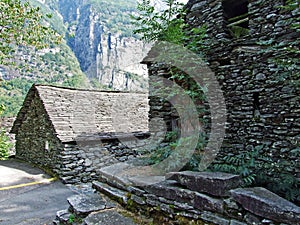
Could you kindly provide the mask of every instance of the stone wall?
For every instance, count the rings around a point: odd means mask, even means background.
[[[23,105],[13,126],[12,132],[16,133],[16,157],[33,163],[56,174],[66,183],[88,182],[97,179],[97,171],[104,166],[119,162],[127,161],[139,156],[151,145],[146,139],[150,135],[144,130],[148,129],[148,113],[147,96],[144,94],[135,94],[111,92],[101,92],[70,89],[41,85],[43,86],[33,86],[27,95]],[[132,131],[127,133],[112,131],[117,129],[124,131]],[[115,125],[111,120],[117,120]]]
[[[239,155],[246,152],[252,152],[262,147],[256,159],[256,173],[262,173],[268,177],[278,178],[282,174],[287,174],[299,180],[300,176],[299,146],[300,120],[299,116],[300,108],[298,103],[300,94],[299,88],[291,81],[299,79],[297,69],[286,71],[273,61],[278,57],[282,57],[283,52],[262,44],[261,41],[271,41],[287,48],[294,41],[299,38],[299,34],[289,28],[291,18],[299,16],[299,11],[289,12],[282,10],[278,6],[283,5],[283,1],[279,0],[270,2],[261,0],[241,1],[247,4],[248,14],[248,24],[249,34],[236,38],[228,30],[224,9],[224,1],[218,0],[191,0],[187,5],[187,13],[186,20],[191,28],[206,25],[208,37],[204,50],[205,56],[209,66],[215,74],[221,86],[226,103],[227,113],[226,135],[217,160],[222,161],[224,156],[231,155]],[[152,76],[159,76],[168,72],[164,68],[158,69],[157,66],[148,62],[148,67]],[[160,113],[163,119],[167,114],[171,115],[171,110]],[[298,58],[297,54],[285,53],[290,57]],[[156,105],[157,100],[153,103],[150,98],[150,105]]]
[[[98,179],[98,172],[101,168],[120,162],[130,161],[140,156],[143,151],[147,148],[147,141],[145,138],[149,137],[149,134],[145,133],[117,134],[109,134],[104,134],[87,136],[85,135],[77,139],[77,142],[64,143],[64,147],[63,151],[59,153],[59,157],[61,160],[61,165],[56,171],[64,183],[70,183],[89,182]]]
[[[59,139],[55,136],[55,131],[46,113],[40,98],[36,92],[31,102],[27,102],[31,110],[27,111],[23,120],[19,128],[19,131],[16,135],[16,157],[21,159],[38,165],[46,169],[54,170],[61,165],[60,154],[63,150],[63,146]]]
[[[261,187],[247,188],[237,188],[240,184],[241,180],[239,176],[227,173],[199,172],[184,171],[167,174],[168,179],[160,182],[149,185],[143,185],[143,177],[139,176],[137,181],[131,177],[123,177],[121,172],[127,169],[125,163],[101,169],[99,176],[100,181],[93,181],[93,187],[100,192],[108,196],[122,204],[125,208],[136,213],[141,213],[150,217],[157,223],[168,224],[210,224],[235,225],[258,224],[280,225],[287,224],[299,224],[300,214],[300,208],[290,202],[267,190]],[[146,177],[144,181],[146,182],[156,177]],[[133,182],[138,181],[139,184]]]

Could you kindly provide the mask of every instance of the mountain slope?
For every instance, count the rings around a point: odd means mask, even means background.
[[[73,0],[61,0],[59,3],[60,12],[64,19],[65,24],[68,26],[68,32],[66,35],[67,42],[75,54],[80,64],[82,70],[93,83],[99,83],[109,88],[121,90],[134,90],[145,91],[147,72],[139,63],[148,49],[144,46],[143,42],[137,40],[132,33],[133,28],[130,21],[130,14],[135,13],[136,4],[136,0],[121,0],[117,1],[101,0],[89,0],[85,1]]]
[[[14,70],[0,65],[0,75],[5,81],[0,83],[0,103],[7,105],[6,116],[11,116],[16,115],[21,105],[25,94],[32,83],[42,83],[77,87],[105,89],[113,89],[131,91],[146,91],[147,85],[147,71],[139,63],[148,50],[141,41],[137,40],[132,34],[133,29],[128,16],[135,11],[136,0],[120,0],[116,1],[102,0],[30,0],[31,5],[40,7],[44,14],[48,13],[52,13],[52,18],[46,20],[56,30],[65,37],[64,41],[59,45],[50,47],[41,51],[36,52],[29,49],[19,49],[18,55],[16,59],[20,65],[20,69]]]

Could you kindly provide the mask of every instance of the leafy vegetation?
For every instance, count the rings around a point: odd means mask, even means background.
[[[249,152],[244,152],[237,155],[231,154],[229,154],[223,158],[219,162],[215,162],[212,167],[213,172],[214,171],[219,171],[231,173],[240,175],[243,179],[243,183],[242,186],[249,186],[255,182],[255,179],[257,175],[255,171],[255,166],[256,166],[255,162],[258,155],[263,146],[260,146]]]
[[[5,130],[1,129],[0,132],[0,160],[3,160],[8,158],[9,154],[9,149],[12,145],[9,141],[9,137],[6,135]],[[0,105],[0,117],[1,115],[5,109],[5,107],[2,103],[2,105]]]
[[[14,59],[15,53],[19,46],[33,47],[39,49],[44,48],[50,43],[57,43],[60,41],[60,37],[55,31],[45,24],[43,22],[43,16],[40,12],[40,7],[33,8],[28,2],[23,3],[19,0],[0,0],[0,16],[1,20],[0,27],[0,37],[1,41],[0,46],[0,65],[10,65],[14,64],[13,57]],[[50,18],[52,16],[46,13],[46,17]]]
[[[136,27],[133,33],[141,35],[141,39],[148,42],[155,41],[167,41],[176,44],[183,44],[184,40],[186,36],[184,32],[185,23],[183,18],[184,12],[183,8],[183,4],[173,0],[166,0],[162,1],[166,4],[166,9],[162,10],[158,10],[152,5],[150,0],[142,0],[137,7],[138,14],[131,16],[133,23]]]
[[[261,154],[264,146],[258,146],[252,151],[248,152],[244,152],[236,155],[230,154],[220,159],[214,163],[211,167],[211,171],[219,171],[231,173],[240,175],[243,180],[242,186],[246,187],[253,186],[261,186],[265,187],[269,190],[297,204],[300,204],[300,181],[295,176],[291,175],[288,171],[289,169],[294,167],[293,162],[285,160],[281,160],[275,161],[272,159]],[[297,148],[291,151],[295,158],[300,157],[300,148]],[[263,161],[266,163],[258,163]],[[276,177],[274,178],[275,173]]]
[[[133,36],[132,29],[133,31],[133,27],[130,21],[130,15],[136,11],[136,0],[122,0],[114,1],[104,0],[100,1],[96,0],[89,0],[84,4],[90,5],[99,13],[101,22],[105,27],[107,32],[110,32],[114,34],[118,34],[124,37],[128,37]]]
[[[184,20],[185,11],[182,3],[172,0],[164,0],[166,7],[164,10],[158,10],[153,6],[149,0],[143,0],[138,4],[137,8],[138,14],[132,16],[133,23],[136,27],[134,33],[140,36],[141,39],[147,42],[164,41],[177,45],[185,46],[190,50],[200,54],[204,37],[205,37],[206,31],[205,27],[190,29],[192,30],[187,30],[187,25]],[[189,75],[178,69],[170,66],[168,69],[170,73],[170,77],[168,79],[184,88],[185,94],[190,97],[192,101],[196,104],[198,112],[201,119],[205,111],[202,103],[206,100],[206,98],[202,87],[189,77]],[[148,162],[150,164],[157,164],[171,155],[179,144],[179,135],[176,131],[166,133],[165,141],[170,143],[160,145],[149,155]],[[201,157],[201,152],[203,149],[206,141],[205,134],[201,133],[200,136],[198,145],[194,154],[184,169],[197,170]],[[158,93],[159,96],[166,95],[166,100],[178,94],[172,87],[164,87],[160,84],[150,83]],[[172,60],[177,60],[180,62],[182,58],[181,54],[176,54],[176,51]],[[189,110],[188,106],[183,106]],[[201,123],[205,122],[202,118]],[[155,88],[155,84],[159,87]]]
[[[0,58],[0,73],[4,80],[0,84],[0,101],[7,107],[2,116],[15,116],[20,108],[27,92],[33,83],[54,84],[63,86],[78,87],[86,87],[89,83],[81,70],[78,62],[74,54],[64,41],[61,40],[56,31],[52,30],[53,27],[61,33],[65,33],[63,21],[57,16],[53,17],[49,15],[56,13],[50,10],[55,9],[54,1],[50,8],[38,1],[31,1],[31,4],[13,0],[15,1],[1,1],[1,6],[6,11],[2,15],[5,20],[1,20],[0,27],[5,30],[4,34],[0,33],[0,39],[5,41],[0,43],[6,48],[0,48],[0,53],[5,59],[3,62]],[[26,21],[26,29],[22,27],[22,21]],[[6,31],[11,36],[4,36]],[[4,17],[7,12],[10,17]],[[2,27],[11,27],[7,30]],[[23,35],[19,34],[21,29]],[[29,28],[34,25],[36,28]],[[10,13],[9,9],[15,13]]]
[[[259,146],[252,151],[239,154],[230,154],[218,160],[209,168],[213,171],[219,171],[228,172],[240,175],[243,179],[243,186],[263,186],[289,200],[299,204],[300,194],[300,181],[296,177],[291,175],[290,170],[294,168],[293,162],[282,159],[278,159],[275,163],[269,156],[263,156],[259,154],[262,150],[264,146]],[[163,11],[155,11],[154,7],[149,0],[143,0],[138,6],[139,15],[131,16],[137,28],[134,32],[142,37],[140,38],[148,42],[155,41],[167,41],[175,44],[184,45],[194,52],[200,54],[204,44],[203,39],[205,36],[205,28],[197,28],[189,29],[184,23],[183,17],[184,12],[180,5],[176,1],[168,0],[163,1],[169,6]],[[269,52],[276,52],[277,57],[270,58],[271,62],[278,66],[276,73],[277,78],[290,83],[299,87],[299,39],[294,39],[285,44],[283,39],[280,43],[273,40],[261,41],[260,44],[265,45],[264,51]],[[188,95],[200,105],[206,100],[202,88],[192,82],[187,75],[176,69],[170,68],[170,79],[185,88]],[[168,133],[164,139],[170,142],[162,144],[151,153],[148,159],[149,164],[156,164],[167,158],[178,145],[178,140],[173,138],[169,139],[169,135],[177,137],[179,135],[172,133]],[[201,159],[201,152],[205,143],[205,137],[199,141],[196,153],[184,169],[197,170],[197,165]],[[287,0],[285,5],[282,10],[293,11],[294,15],[299,14],[300,6],[300,0]],[[299,17],[293,17],[290,21],[291,27],[298,33],[300,29]],[[248,34],[248,30],[237,27],[233,27],[234,36],[239,37]],[[290,152],[299,158],[299,147]],[[199,115],[206,113],[205,109],[198,108]],[[166,92],[172,96],[173,92]],[[274,177],[275,173],[278,176]]]

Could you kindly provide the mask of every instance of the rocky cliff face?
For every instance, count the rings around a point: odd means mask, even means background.
[[[59,10],[64,20],[68,27],[68,33],[66,37],[68,44],[75,54],[80,64],[82,70],[94,84],[101,84],[101,86],[119,90],[145,91],[147,86],[147,70],[139,63],[149,49],[143,43],[130,35],[130,19],[128,15],[134,10],[133,3],[135,1],[130,1],[132,6],[121,6],[122,0],[117,6],[110,2],[93,3],[92,1],[76,0],[59,0]]]

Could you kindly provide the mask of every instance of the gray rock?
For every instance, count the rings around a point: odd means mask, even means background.
[[[75,195],[68,198],[67,201],[69,202],[70,206],[70,211],[75,213],[76,215],[81,216],[85,216],[92,212],[93,212],[105,209],[106,207],[106,203],[100,195],[96,194],[92,195]]]
[[[145,191],[139,188],[131,186],[130,185],[127,189],[129,192],[138,196],[143,196],[144,193],[145,195]]]
[[[201,218],[202,219],[206,221],[211,222],[214,224],[223,225],[229,225],[229,221],[213,213],[209,212],[205,212],[200,216]]]
[[[200,210],[207,210],[220,213],[223,213],[224,209],[223,201],[222,200],[213,198],[208,196],[204,194],[199,193],[195,193],[194,203],[194,207]]]
[[[265,74],[260,73],[256,75],[255,79],[258,80],[265,80],[266,78]]]
[[[127,192],[121,190],[110,186],[104,183],[96,181],[95,181],[91,183],[93,187],[94,188],[98,191],[114,199],[117,199],[121,201],[126,204],[128,200],[127,193]]]
[[[106,211],[102,212],[96,213],[91,214],[85,219],[83,224],[86,225],[114,225],[135,225],[135,224],[131,218],[126,217],[115,211]]]
[[[216,172],[200,172],[184,171],[182,172],[176,172],[168,174],[169,179],[173,179],[177,181],[182,185],[185,186],[191,190],[199,192],[206,193],[216,196],[229,196],[229,190],[236,188],[240,185],[241,181],[240,176],[226,173]]]
[[[192,6],[191,11],[195,11],[203,8],[206,3],[207,5],[207,2],[205,1],[201,1],[203,2],[199,2],[193,5],[193,8]]]
[[[193,204],[195,193],[189,190],[184,189],[177,186],[176,187],[177,182],[170,180],[168,180],[163,182],[152,185],[146,186],[144,188],[146,191],[157,196],[163,197],[167,199],[172,200],[183,203],[186,203],[190,205],[194,205]]]
[[[256,187],[254,188],[241,188],[230,191],[231,195],[232,195],[233,199],[242,205],[242,207],[256,215],[266,218],[270,219],[277,222],[284,222],[290,224],[300,224],[300,207],[299,207],[288,201],[262,187]]]
[[[143,205],[147,204],[146,203],[146,201],[142,198],[138,196],[134,195],[131,195],[131,199],[138,204]]]
[[[128,177],[124,171],[129,168],[130,168],[130,165],[126,163],[116,163],[118,164],[113,164],[113,165],[102,168],[98,171],[97,170],[98,174],[99,175],[108,179],[109,180],[113,180],[123,185],[127,186],[131,185],[131,182],[127,179]]]
[[[128,177],[128,180],[135,186],[145,186],[150,185],[161,182],[165,180],[165,177],[163,176],[135,176],[131,177]]]
[[[57,212],[56,215],[56,219],[58,222],[58,224],[63,223],[67,223],[70,217],[71,213],[67,210],[61,210]]]
[[[230,223],[230,225],[246,225],[248,224],[235,220],[231,220]]]

